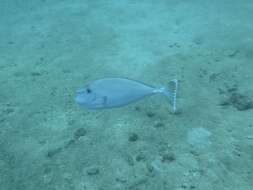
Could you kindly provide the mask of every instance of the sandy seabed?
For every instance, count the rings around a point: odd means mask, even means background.
[[[186,190],[252,190],[253,184],[253,26],[253,1],[220,0],[194,0],[189,1],[175,0],[145,1],[122,0],[118,1],[82,0],[67,1],[29,0],[1,0],[0,5],[0,190],[7,190],[69,190]],[[153,96],[121,108],[93,111],[78,106],[74,100],[76,90],[89,81],[105,77],[126,77],[144,82],[154,86],[167,86],[170,80],[175,78],[179,79],[178,110],[175,115],[170,112],[171,108],[165,96]]]

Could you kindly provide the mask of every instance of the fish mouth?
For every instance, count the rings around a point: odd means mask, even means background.
[[[75,102],[81,105],[85,103],[85,102],[84,98],[79,95],[81,94],[78,94],[75,98]]]

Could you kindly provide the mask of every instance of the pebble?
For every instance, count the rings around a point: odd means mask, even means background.
[[[147,112],[146,115],[151,118],[155,116],[155,113],[153,112]]]
[[[62,151],[62,150],[61,146],[60,148],[53,149],[48,151],[47,156],[47,157],[51,158],[54,157],[54,156]]]
[[[137,141],[139,138],[137,134],[135,133],[130,133],[128,139],[128,141],[133,142]]]
[[[160,160],[164,163],[170,163],[176,160],[176,159],[175,155],[171,152],[169,153],[162,154],[162,160]]]
[[[77,140],[81,137],[86,135],[87,131],[83,128],[78,128],[74,133],[74,139]]]
[[[90,167],[92,168],[88,168],[86,172],[88,173],[86,174],[93,176],[91,175],[95,175],[99,174],[99,169],[96,167]]]

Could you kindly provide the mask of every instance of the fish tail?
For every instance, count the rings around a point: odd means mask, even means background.
[[[178,80],[176,79],[174,79],[169,82],[169,87],[167,88],[164,87],[160,89],[160,92],[166,96],[170,99],[170,102],[172,106],[173,112],[174,114],[176,111],[176,100],[177,96]]]

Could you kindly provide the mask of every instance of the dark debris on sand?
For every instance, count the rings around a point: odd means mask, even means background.
[[[239,111],[243,111],[251,109],[253,109],[253,96],[240,93],[237,88],[236,86],[235,86],[231,88],[227,88],[225,92],[224,90],[224,95],[225,93],[226,97],[223,101],[220,102],[220,106],[224,106],[222,107],[228,106],[230,105],[234,107]]]

